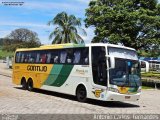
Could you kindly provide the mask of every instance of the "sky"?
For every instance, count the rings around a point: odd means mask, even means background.
[[[94,29],[93,27],[85,28],[85,24],[83,21],[85,18],[85,9],[88,8],[88,4],[90,0],[0,0],[0,38],[6,37],[8,35],[14,30],[20,28],[26,28],[38,33],[38,37],[39,37],[42,44],[51,44],[52,40],[49,40],[49,34],[54,30],[55,26],[49,26],[47,25],[48,21],[52,20],[57,14],[63,11],[67,12],[70,16],[71,13],[77,17],[82,19],[82,28],[86,29],[87,35],[88,36],[85,36],[81,35],[86,43],[90,43],[92,39],[94,36]],[[22,5],[5,5],[4,1],[5,2],[21,2]],[[159,2],[160,4],[160,0],[158,0]]]
[[[52,20],[57,14],[63,11],[67,12],[70,16],[72,14],[79,18],[83,19],[82,20],[82,28],[86,29],[87,35],[88,36],[85,36],[80,33],[80,34],[83,38],[85,42],[86,43],[90,43],[90,42],[94,36],[94,32],[93,28],[85,28],[85,24],[83,21],[85,18],[85,10],[88,6],[88,4],[90,0],[0,0],[0,38],[6,37],[8,35],[14,30],[20,28],[26,28],[35,32],[38,33],[38,36],[42,44],[51,44],[52,40],[49,40],[49,34],[54,30],[55,26],[49,26],[47,25],[48,21]],[[21,2],[22,6],[18,3],[18,5],[6,5],[7,3],[5,2],[16,2]]]

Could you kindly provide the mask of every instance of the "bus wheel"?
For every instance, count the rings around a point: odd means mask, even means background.
[[[76,91],[76,96],[78,101],[81,102],[85,102],[87,98],[87,94],[86,89],[83,85],[82,85],[78,86],[78,87]]]
[[[22,79],[21,83],[23,91],[24,90],[28,89],[27,88],[27,84],[25,79]]]
[[[27,87],[28,91],[33,91],[33,83],[32,79],[29,79],[27,83]]]

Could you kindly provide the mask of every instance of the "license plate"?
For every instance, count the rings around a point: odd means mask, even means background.
[[[130,99],[130,96],[125,96],[125,99]]]

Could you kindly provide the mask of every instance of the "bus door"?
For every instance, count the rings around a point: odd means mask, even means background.
[[[91,55],[92,59],[92,71],[93,79],[94,83],[99,85],[106,86],[107,86],[107,70],[106,59],[105,54],[106,56],[106,51],[104,46],[93,46],[92,49],[92,57]]]

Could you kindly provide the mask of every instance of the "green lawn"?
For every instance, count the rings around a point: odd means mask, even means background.
[[[146,77],[155,78],[160,80],[160,72],[151,71],[153,72],[143,73],[141,75],[142,77]]]
[[[7,57],[8,55],[10,57],[14,56],[14,52],[12,52],[2,51],[0,48],[0,59],[3,59]]]
[[[155,89],[153,87],[143,86],[142,85],[142,89]]]

